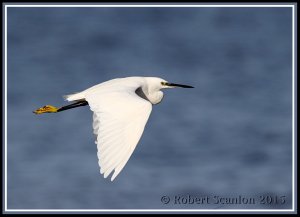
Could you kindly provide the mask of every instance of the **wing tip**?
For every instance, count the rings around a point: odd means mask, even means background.
[[[113,175],[111,178],[111,182],[113,182],[116,177],[116,176]]]
[[[108,176],[112,173],[112,171],[108,173],[107,172],[107,171],[102,170],[104,169],[100,169],[100,174],[103,174],[103,176],[105,179],[109,177]],[[117,176],[119,174],[115,172],[117,171],[114,171],[114,173],[111,177],[110,181],[113,182]]]
[[[103,173],[103,176],[105,179],[109,177],[108,176],[113,172],[111,170],[108,174],[106,170],[105,172],[103,168],[100,169],[100,174],[102,175]],[[117,174],[115,170],[114,173],[111,177],[110,181],[113,182],[116,177],[118,174],[118,172]]]
[[[115,169],[113,174],[111,178],[111,181],[115,181],[114,180],[118,175],[120,172],[121,171],[118,171]]]

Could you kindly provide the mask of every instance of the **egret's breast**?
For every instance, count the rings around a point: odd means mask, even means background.
[[[153,104],[157,104],[161,102],[163,98],[163,93],[162,91],[158,91],[150,95],[149,96],[149,101]]]
[[[139,88],[135,91],[138,96],[150,102],[152,103],[150,104],[157,104],[161,102],[163,98],[163,92],[161,91],[156,91],[150,94],[146,91],[142,91],[144,90],[141,88]]]

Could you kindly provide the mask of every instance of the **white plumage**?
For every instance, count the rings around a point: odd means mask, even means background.
[[[125,78],[114,79],[94,86],[81,92],[65,96],[65,99],[69,101],[86,100],[93,112],[93,131],[96,136],[96,141],[98,152],[98,161],[100,168],[100,173],[107,177],[114,171],[111,180],[112,182],[122,170],[131,156],[141,137],[152,109],[152,104],[158,104],[163,98],[162,88],[181,87],[192,87],[185,85],[171,84],[160,78],[150,77],[129,77]]]

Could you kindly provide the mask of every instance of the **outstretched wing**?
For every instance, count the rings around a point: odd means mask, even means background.
[[[94,133],[97,137],[96,141],[98,152],[98,156],[100,169],[100,173],[104,175],[104,179],[114,170],[111,180],[112,182],[123,168],[129,159],[141,137],[148,119],[152,110],[152,106],[150,102],[141,98],[135,93],[136,87],[117,88],[109,91],[95,91],[86,94],[85,98],[88,102],[90,107],[93,112],[93,127]]]

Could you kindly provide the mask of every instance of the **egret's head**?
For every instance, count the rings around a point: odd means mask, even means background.
[[[158,89],[158,90],[166,88],[173,88],[177,87],[186,88],[194,88],[194,87],[187,85],[172,83],[169,82],[161,78],[152,77],[148,77],[147,80],[147,82],[151,89]]]
[[[161,78],[153,77],[146,77],[144,81],[145,81],[141,89],[140,87],[136,93],[140,96],[148,100],[153,104],[158,104],[162,99],[164,94],[163,93],[161,90],[161,89],[168,88],[180,87],[185,88],[193,88],[192,86],[170,83],[165,80]]]

